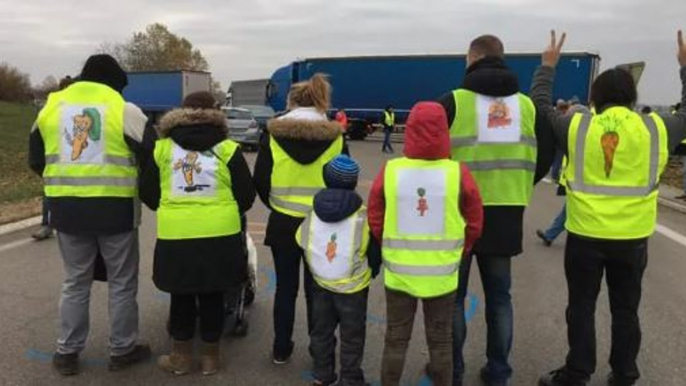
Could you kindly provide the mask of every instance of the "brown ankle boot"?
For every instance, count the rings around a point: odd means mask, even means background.
[[[164,370],[175,375],[184,375],[190,373],[193,367],[193,358],[192,354],[193,350],[193,340],[182,341],[172,340],[172,348],[171,353],[167,355],[163,355],[158,358],[158,366]]]
[[[203,342],[201,346],[201,355],[200,359],[201,365],[201,370],[203,375],[207,376],[216,374],[219,370],[221,364],[220,351],[220,342],[216,342],[212,343]]]

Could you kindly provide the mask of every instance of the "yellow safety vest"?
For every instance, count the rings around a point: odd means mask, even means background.
[[[453,92],[457,113],[450,129],[452,152],[452,158],[467,165],[478,186],[484,206],[528,206],[532,196],[537,157],[537,141],[535,131],[536,110],[532,101],[524,94],[516,94],[509,97],[495,98],[477,94],[468,90],[458,89]]]
[[[299,163],[288,155],[274,138],[270,139],[270,148],[273,160],[273,168],[271,178],[270,205],[273,210],[293,217],[304,218],[312,210],[313,198],[325,185],[323,177],[323,169],[325,165],[343,151],[343,139],[340,135],[319,158],[311,164],[305,165]]]
[[[388,161],[385,171],[384,182],[385,201],[386,205],[382,249],[385,272],[385,284],[387,288],[403,292],[419,298],[429,298],[443,295],[457,290],[459,268],[464,246],[465,222],[459,210],[460,181],[461,177],[459,162],[449,160],[417,160],[405,158]]]
[[[231,175],[226,165],[233,156],[238,146],[235,142],[228,140],[223,141],[207,152],[186,151],[169,138],[156,141],[154,159],[160,171],[161,197],[157,215],[157,231],[159,239],[172,240],[228,236],[237,234],[242,230],[238,205],[233,195]]]
[[[38,115],[37,122],[45,147],[46,166],[43,175],[45,187],[45,195],[49,197],[123,197],[128,198],[137,196],[137,178],[138,172],[135,157],[124,139],[124,118],[125,102],[121,95],[109,87],[98,83],[80,81],[61,91],[51,93],[45,106]]]
[[[384,120],[385,126],[389,126],[390,127],[394,126],[395,122],[395,113],[389,113],[388,111],[384,111]]]
[[[310,212],[298,230],[296,237],[297,242],[304,250],[307,263],[314,278],[320,286],[333,292],[349,294],[358,292],[368,287],[371,279],[371,271],[368,265],[366,254],[369,243],[369,231],[366,208],[363,206],[355,213],[342,221],[334,223],[327,223],[318,218],[314,211]]]
[[[589,237],[603,239],[636,239],[650,236],[654,231],[657,214],[658,185],[668,157],[667,131],[662,120],[657,114],[641,115],[623,107],[613,107],[598,115],[576,114],[571,121],[568,138],[569,162],[565,170],[567,189],[567,205],[568,215],[565,228],[570,232]]]

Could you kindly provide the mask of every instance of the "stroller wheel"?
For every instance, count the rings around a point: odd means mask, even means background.
[[[231,336],[239,337],[243,337],[247,336],[249,327],[248,323],[245,321],[241,321],[235,325],[231,333],[233,335]]]

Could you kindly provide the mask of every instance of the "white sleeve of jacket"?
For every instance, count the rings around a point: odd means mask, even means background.
[[[125,106],[124,117],[124,135],[137,142],[142,143],[145,128],[148,119],[139,107],[132,103],[127,102]]]

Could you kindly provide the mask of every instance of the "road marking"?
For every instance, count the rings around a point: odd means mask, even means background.
[[[683,235],[675,231],[660,224],[656,224],[656,231],[662,235],[686,247],[686,236]]]
[[[10,233],[24,229],[32,226],[39,225],[42,221],[42,216],[38,216],[30,218],[24,220],[7,224],[0,226],[0,235],[2,235]]]
[[[19,240],[0,246],[0,253],[19,247],[32,243],[34,240],[30,238],[26,238],[28,239],[23,239]]]

